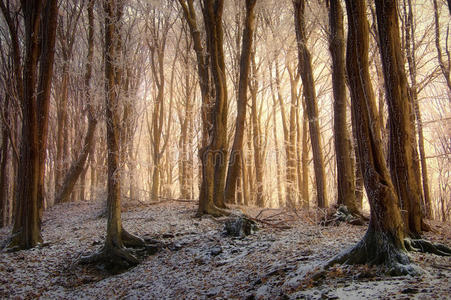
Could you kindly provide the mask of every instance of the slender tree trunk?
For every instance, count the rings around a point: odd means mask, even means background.
[[[0,228],[1,228],[7,225],[7,213],[8,191],[9,179],[7,167],[8,165],[8,134],[6,126],[3,125],[2,136],[1,135],[2,141],[1,153],[0,168]],[[5,103],[6,108],[4,114],[5,121],[9,119],[8,115],[8,111],[7,103]],[[4,101],[7,102],[7,100]]]
[[[415,150],[411,141],[415,139],[415,134],[413,130],[411,116],[413,116],[412,108],[409,102],[408,89],[408,85],[404,67],[404,62],[399,35],[398,14],[396,1],[390,1],[380,0],[376,2],[376,10],[381,47],[380,48],[384,73],[386,96],[389,114],[390,134],[390,153],[389,158],[391,175],[395,188],[403,209],[407,210],[408,218],[407,230],[412,234],[417,235],[421,233],[422,214],[421,213],[421,189],[415,171],[414,162],[415,158],[414,154]]]
[[[273,100],[273,133],[275,146],[276,164],[277,183],[277,187],[278,203],[279,207],[283,207],[285,205],[283,197],[282,188],[281,175],[279,147],[277,136],[278,136],[277,131],[277,117],[276,110],[277,102],[271,76],[270,77],[270,82],[271,92]],[[271,66],[270,69],[271,71]]]
[[[298,101],[298,95],[297,88],[299,80],[298,72],[295,76],[289,66],[286,67],[288,71],[290,79],[290,109],[289,118],[288,133],[287,156],[287,167],[286,171],[287,187],[287,197],[290,201],[289,203],[292,207],[296,207],[298,204],[298,198],[296,171],[296,130],[297,132],[296,123],[296,112],[298,109],[297,105]]]
[[[449,64],[449,60],[450,58],[448,56],[448,63],[445,63],[445,61],[443,57],[440,40],[440,28],[439,11],[438,7],[437,0],[433,0],[434,11],[435,31],[435,44],[436,46],[438,63],[446,82],[448,88],[448,92],[451,93],[451,83],[450,70],[451,66]],[[450,9],[451,11],[451,6]]]
[[[408,0],[408,12],[404,2],[406,23],[405,24],[406,38],[406,45],[407,59],[409,67],[409,73],[411,81],[411,86],[409,90],[409,93],[415,115],[416,122],[418,133],[418,144],[421,166],[421,172],[423,187],[423,204],[426,217],[430,218],[432,217],[431,206],[427,169],[427,164],[425,155],[422,119],[418,101],[418,89],[416,76],[417,72],[415,52],[416,48],[415,37],[415,28],[413,22],[413,16],[411,0]]]
[[[346,108],[345,60],[345,51],[343,21],[343,11],[339,0],[330,0],[329,14],[330,30],[329,44],[332,60],[332,78],[334,98],[334,139],[337,167],[337,184],[338,196],[337,203],[346,205],[349,211],[354,214],[358,213],[355,196],[355,183],[354,172],[351,154],[351,144],[347,127]]]
[[[254,8],[257,1],[255,0],[246,0],[246,16],[241,49],[239,85],[237,99],[237,111],[236,126],[234,140],[230,157],[226,183],[226,188],[224,196],[226,203],[235,203],[234,199],[236,194],[236,189],[241,167],[241,163],[243,154],[244,126],[245,125],[247,101],[247,92],[252,49],[254,25],[254,21],[255,17],[254,12]]]
[[[298,67],[302,80],[309,122],[310,138],[312,147],[314,167],[316,183],[317,197],[317,201],[318,207],[324,208],[328,206],[328,202],[326,192],[326,185],[325,174],[321,142],[321,135],[319,126],[317,102],[311,60],[311,55],[307,47],[307,36],[305,30],[305,22],[304,18],[305,8],[305,0],[293,0],[294,10],[295,26],[298,51],[298,58],[299,62]]]
[[[301,156],[302,164],[302,185],[301,194],[303,203],[305,208],[308,208],[310,200],[309,197],[309,173],[308,166],[309,158],[308,135],[308,125],[309,127],[307,112],[305,102],[305,98],[302,102],[303,109],[302,144],[302,158]]]
[[[94,45],[94,14],[93,12],[94,0],[90,0],[88,4],[88,22],[89,26],[88,31],[88,51],[86,69],[84,81],[84,85],[86,96],[88,103],[88,129],[83,143],[83,147],[80,152],[77,159],[72,164],[58,189],[56,190],[55,201],[57,203],[67,202],[72,192],[77,181],[82,174],[86,172],[85,165],[89,154],[94,152],[91,150],[94,146],[94,142],[95,130],[97,125],[97,121],[94,116],[94,111],[91,101],[90,84],[92,73],[92,69]],[[83,196],[84,194],[84,187],[83,189]]]

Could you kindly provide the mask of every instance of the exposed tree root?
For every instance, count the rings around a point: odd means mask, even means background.
[[[133,248],[140,247],[144,247],[146,246],[146,242],[142,238],[129,233],[126,230],[122,229],[122,237],[121,235],[122,241],[125,247],[135,247]]]
[[[26,240],[25,242],[21,231],[19,231],[14,233],[7,239],[5,244],[0,247],[0,249],[4,249],[4,251],[9,252],[15,252],[17,251],[30,249],[43,244],[43,240],[41,235],[39,234],[35,239],[35,241],[32,241],[31,244],[27,245]]]
[[[358,264],[383,265],[386,267],[388,274],[393,276],[408,275],[419,275],[423,273],[422,269],[410,263],[406,250],[401,247],[396,245],[394,238],[385,233],[372,231],[368,230],[363,239],[355,246],[351,249],[337,256],[325,264],[325,269],[335,264]]]
[[[125,248],[114,245],[105,245],[100,251],[89,256],[84,256],[80,258],[78,262],[81,264],[86,264],[97,265],[102,266],[106,270],[112,274],[117,274],[125,271],[139,264],[139,260]]]
[[[435,244],[423,239],[410,239],[408,238],[404,240],[404,242],[405,246],[408,251],[413,251],[425,253],[430,253],[435,254],[441,256],[451,256],[451,248],[450,248],[445,245],[438,243]]]
[[[79,259],[77,263],[84,264],[89,264],[99,266],[112,274],[117,274],[125,271],[139,264],[140,259],[156,253],[161,248],[161,244],[159,242],[154,240],[147,242],[141,238],[131,234],[124,230],[123,229],[121,237],[123,246],[119,246],[114,243],[105,244],[103,248],[98,252],[88,256],[84,256]],[[130,247],[132,248],[125,248]]]
[[[213,204],[211,204],[201,210],[199,209],[196,215],[196,217],[200,217],[205,214],[212,215],[210,216],[216,217],[227,216],[231,214],[231,213],[232,212],[227,209],[220,208]]]

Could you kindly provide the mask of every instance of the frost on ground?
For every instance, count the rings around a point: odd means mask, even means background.
[[[195,217],[196,203],[167,202],[151,205],[128,205],[122,214],[124,227],[130,232],[141,236],[160,240],[164,246],[157,254],[148,257],[138,266],[118,275],[110,275],[103,270],[90,266],[83,266],[76,263],[78,257],[94,252],[102,246],[107,220],[101,215],[105,204],[83,202],[58,205],[46,212],[43,224],[43,235],[46,243],[40,248],[12,253],[0,252],[0,298],[26,299],[39,297],[46,298],[75,298],[108,299],[115,298],[138,299],[228,299],[232,298],[245,299],[441,299],[447,299],[451,290],[451,269],[450,258],[418,253],[411,254],[411,260],[426,271],[422,277],[386,277],[380,268],[364,266],[336,266],[316,276],[308,276],[317,270],[321,264],[343,250],[355,244],[364,234],[366,227],[342,224],[336,227],[322,227],[314,224],[322,217],[315,211],[297,213],[281,210],[266,210],[262,212],[255,208],[241,208],[249,216],[262,220],[259,224],[260,230],[248,237],[229,237],[224,235],[224,224],[228,218]],[[428,239],[450,245],[450,224],[434,223],[432,227],[437,232],[425,234]],[[5,241],[11,228],[0,229],[0,245]]]

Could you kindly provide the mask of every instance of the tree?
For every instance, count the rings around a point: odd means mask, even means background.
[[[67,173],[55,197],[55,203],[67,202],[70,195],[74,188],[75,184],[85,168],[87,158],[93,147],[95,131],[97,125],[97,121],[92,103],[90,88],[90,84],[92,73],[92,69],[94,45],[94,14],[93,10],[94,6],[94,0],[89,0],[87,8],[88,12],[88,50],[85,76],[84,81],[84,86],[86,95],[85,98],[87,102],[88,112],[88,127],[83,144],[83,147],[76,160],[72,164]]]
[[[351,143],[347,129],[346,114],[346,94],[345,71],[345,49],[343,19],[343,11],[339,0],[329,0],[329,20],[330,26],[329,47],[332,59],[332,80],[334,99],[334,138],[337,167],[337,184],[338,196],[337,203],[346,205],[349,211],[354,214],[358,213],[355,196],[355,181],[353,164],[351,154]]]
[[[121,85],[122,67],[119,60],[122,49],[121,30],[120,25],[123,12],[124,4],[122,0],[111,0],[103,2],[105,17],[105,92],[107,144],[108,151],[107,160],[108,173],[107,186],[107,229],[105,241],[103,248],[99,252],[81,259],[81,263],[92,263],[97,262],[104,263],[113,270],[119,269],[126,269],[139,263],[138,259],[128,251],[124,247],[139,246],[145,246],[145,242],[140,238],[129,233],[123,229],[121,218],[120,145],[120,127],[118,113],[121,94]]]
[[[41,217],[44,199],[44,179],[45,171],[44,164],[46,157],[46,145],[48,129],[48,113],[50,98],[51,79],[53,72],[54,50],[58,9],[56,0],[44,1],[22,1],[22,8],[25,30],[25,58],[23,68],[23,92],[20,101],[22,113],[22,132],[19,163],[16,186],[17,193],[16,197],[17,205],[16,215],[11,237],[8,243],[7,247],[14,249],[30,249],[42,242],[41,229]],[[4,16],[9,15],[8,8],[2,3]],[[20,52],[13,55],[20,58]],[[12,34],[12,40],[17,39]],[[17,33],[15,29],[9,31]],[[20,50],[16,47],[14,51]]]
[[[207,49],[204,49],[200,31],[197,24],[197,19],[193,0],[179,0],[185,19],[188,24],[193,42],[193,47],[196,53],[198,68],[199,81],[202,99],[202,146],[199,152],[201,163],[202,180],[200,190],[198,214],[222,215],[227,213],[224,209],[224,196],[226,157],[227,104],[227,94],[225,82],[225,69],[222,45],[222,23],[223,0],[205,0],[203,4],[203,11]],[[212,87],[211,77],[216,84]],[[214,102],[212,90],[216,98]],[[210,54],[208,58],[205,50]]]
[[[405,0],[404,0],[405,48],[409,69],[410,80],[409,95],[409,100],[411,101],[415,115],[416,124],[418,132],[418,147],[420,158],[423,189],[423,197],[425,216],[431,219],[432,213],[432,202],[430,194],[429,182],[427,165],[424,142],[422,114],[420,110],[418,95],[421,88],[420,84],[417,81],[417,68],[416,49],[417,47],[415,39],[415,29],[416,27],[413,20],[413,6],[411,0],[407,0],[407,5]]]
[[[251,56],[255,18],[254,9],[257,0],[246,0],[246,17],[243,32],[240,61],[240,72],[238,93],[237,100],[237,114],[234,141],[233,143],[230,157],[226,182],[226,188],[224,196],[226,204],[227,203],[235,202],[236,188],[239,177],[238,175],[241,171],[241,165],[243,154],[244,126],[245,125],[247,102],[247,92],[249,77],[249,73],[251,60]]]
[[[445,78],[446,82],[449,92],[451,92],[451,83],[450,70],[451,66],[449,62],[450,61],[449,52],[447,51],[445,52],[449,55],[446,63],[442,52],[440,37],[440,22],[439,9],[438,5],[437,0],[433,0],[434,11],[435,31],[435,43],[437,52],[437,56],[438,62],[444,78]],[[448,2],[449,6],[450,12],[451,8],[450,2]]]
[[[310,136],[313,154],[314,170],[316,182],[317,198],[318,207],[324,208],[328,206],[326,191],[326,184],[324,166],[321,142],[321,135],[319,127],[317,102],[311,60],[311,55],[307,47],[307,38],[305,26],[305,0],[293,0],[295,27],[298,52],[298,67],[301,77],[303,85],[303,92],[305,97],[307,112],[309,123]]]
[[[412,108],[409,101],[407,80],[404,68],[404,60],[399,35],[398,14],[397,1],[390,1],[380,0],[376,2],[376,10],[380,43],[380,50],[382,59],[385,87],[385,92],[389,115],[388,119],[390,132],[389,147],[389,159],[390,171],[393,183],[403,209],[407,210],[408,216],[406,225],[408,232],[414,235],[419,235],[421,232],[421,226],[422,216],[420,204],[421,189],[415,173],[414,158],[414,149],[412,145],[412,141],[415,137],[411,120],[412,113]]]
[[[374,264],[385,264],[392,274],[418,273],[416,269],[410,264],[404,243],[404,229],[397,198],[381,148],[380,124],[377,115],[375,101],[370,78],[368,56],[368,41],[369,35],[365,1],[358,1],[346,0],[346,6],[348,14],[348,34],[346,60],[346,67],[351,94],[351,101],[352,113],[355,118],[359,160],[363,173],[364,183],[367,193],[370,206],[370,222],[366,233],[360,242],[351,249],[331,260],[328,265],[336,263],[359,264],[369,263]]]

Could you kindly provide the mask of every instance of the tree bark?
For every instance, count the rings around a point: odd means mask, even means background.
[[[390,130],[389,151],[389,161],[392,180],[403,209],[407,210],[408,218],[408,224],[406,224],[408,232],[415,235],[419,235],[421,231],[422,216],[420,203],[421,189],[415,173],[414,158],[414,148],[411,141],[415,139],[411,120],[412,108],[409,102],[407,78],[404,69],[404,62],[399,35],[398,14],[396,1],[377,0],[376,3],[376,10],[380,40],[380,48],[384,74],[386,101],[388,105]]]
[[[202,119],[202,145],[199,150],[199,156],[201,163],[200,169],[202,178],[200,187],[199,200],[198,215],[206,214],[217,215],[227,214],[223,209],[218,207],[214,197],[215,180],[214,158],[215,150],[211,146],[215,135],[214,124],[217,124],[217,120],[213,120],[213,116],[212,109],[213,105],[223,108],[217,103],[213,102],[212,91],[213,91],[210,80],[211,76],[209,62],[203,44],[201,37],[201,33],[198,28],[196,15],[193,0],[179,0],[186,21],[190,29],[190,33],[193,40],[193,47],[196,53],[199,79],[202,101],[202,107],[201,111]],[[211,0],[205,6],[207,9],[204,14],[204,18],[208,18],[207,11],[212,8]],[[224,158],[224,152],[218,152],[219,159]],[[210,56],[211,64],[215,64],[218,62]],[[216,48],[210,49],[211,45],[207,47],[209,52]],[[207,31],[213,29],[209,27]],[[217,72],[216,77],[220,74]],[[209,13],[210,17],[213,14]],[[217,185],[216,188],[221,188]],[[221,113],[217,111],[216,114]],[[216,138],[215,142],[218,142]]]
[[[366,8],[366,1],[358,1],[346,0],[346,6],[348,14],[348,33],[346,63],[346,68],[350,86],[352,112],[355,118],[357,141],[361,168],[365,171],[363,175],[371,210],[370,221],[366,234],[359,243],[349,251],[336,257],[330,261],[329,265],[336,263],[359,264],[369,263],[374,264],[385,264],[392,274],[412,274],[417,272],[410,264],[404,244],[404,230],[397,197],[383,155],[381,147],[380,124],[377,118],[376,106],[369,73],[368,50],[368,23],[365,16]]]
[[[337,167],[337,185],[338,195],[337,203],[345,205],[351,213],[356,214],[358,213],[355,196],[355,181],[354,172],[351,154],[351,144],[347,127],[346,108],[346,94],[345,71],[345,51],[343,21],[343,11],[339,0],[329,0],[329,21],[330,25],[329,48],[332,59],[332,79],[334,99],[334,138]]]
[[[235,199],[237,183],[241,169],[241,163],[243,155],[244,125],[245,125],[247,101],[247,92],[252,49],[253,37],[253,33],[255,25],[255,21],[254,8],[257,1],[255,0],[246,0],[246,17],[244,26],[242,44],[241,48],[240,67],[239,85],[237,99],[237,113],[235,134],[230,157],[226,182],[226,187],[224,196],[226,203],[236,202]]]
[[[294,19],[298,52],[298,64],[299,72],[301,76],[303,85],[303,90],[305,98],[309,123],[310,136],[312,148],[317,194],[317,201],[318,207],[323,208],[328,207],[328,202],[326,192],[326,187],[325,174],[321,142],[321,135],[319,127],[318,112],[316,95],[311,60],[311,55],[307,47],[307,36],[305,30],[305,22],[304,18],[305,8],[305,0],[293,0],[294,12]]]

